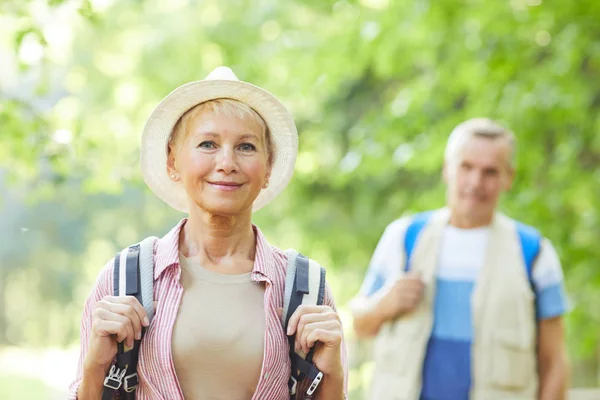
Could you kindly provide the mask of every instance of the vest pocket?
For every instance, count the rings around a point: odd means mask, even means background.
[[[405,374],[407,365],[409,352],[407,351],[411,344],[409,340],[398,340],[394,332],[392,322],[382,326],[381,331],[375,341],[374,350],[374,358],[376,362],[376,370],[381,370],[401,378]]]
[[[493,386],[508,391],[518,391],[526,388],[534,377],[535,362],[533,349],[530,343],[523,337],[518,329],[502,329],[495,332],[492,347],[492,353],[490,359],[491,364],[490,373],[491,371],[490,381]]]
[[[423,352],[427,342],[428,336],[424,329],[426,325],[422,318],[417,318],[407,316],[407,317],[385,323],[382,327],[375,342],[374,351],[374,358],[379,367],[381,367],[397,376],[404,376],[408,371],[412,370],[415,362],[415,354],[420,354],[422,350]]]

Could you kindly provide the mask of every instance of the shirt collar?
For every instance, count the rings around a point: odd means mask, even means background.
[[[184,218],[170,231],[163,237],[156,242],[154,263],[155,261],[154,278],[155,280],[168,268],[172,266],[179,266],[179,236],[181,229],[187,220],[187,218]]]
[[[277,270],[277,266],[274,257],[273,247],[269,244],[259,228],[255,225],[252,226],[255,233],[256,241],[256,247],[254,267],[252,272],[253,276],[258,275],[255,279],[260,280],[260,276],[264,277],[268,280],[272,282],[275,280]]]
[[[168,268],[174,266],[179,266],[179,236],[183,225],[187,222],[187,218],[184,218],[172,229],[163,237],[156,242],[155,253],[155,261],[154,280],[158,279],[163,272]],[[253,279],[258,280],[264,277],[271,281],[275,279],[277,268],[275,261],[273,248],[268,242],[258,227],[253,224],[253,228],[256,239],[256,245],[255,260],[252,275]]]

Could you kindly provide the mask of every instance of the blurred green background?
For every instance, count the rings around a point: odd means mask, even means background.
[[[163,235],[183,216],[154,198],[141,180],[138,164],[139,137],[146,118],[159,101],[178,85],[203,78],[216,66],[227,65],[242,79],[265,87],[288,105],[300,129],[300,147],[294,180],[280,197],[254,217],[272,243],[283,248],[293,247],[328,266],[328,277],[345,322],[351,359],[350,399],[362,400],[371,368],[368,343],[357,343],[353,338],[347,304],[358,289],[375,246],[386,225],[403,214],[444,205],[444,190],[440,178],[445,140],[456,123],[475,116],[494,117],[514,130],[518,139],[518,174],[514,190],[502,200],[502,209],[511,216],[537,227],[554,242],[563,263],[572,310],[567,319],[573,387],[600,386],[600,78],[600,2],[589,0],[569,2],[550,0],[362,0],[358,1],[192,0],[17,0],[0,2],[0,398],[63,399],[66,387],[75,374],[81,307],[100,268],[114,253],[148,235]]]

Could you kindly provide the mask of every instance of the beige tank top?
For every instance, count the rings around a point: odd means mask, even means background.
[[[177,376],[186,400],[251,400],[257,386],[263,362],[265,327],[264,300],[264,285],[251,280],[251,273],[236,275],[224,275],[203,268],[180,254],[181,281],[184,291],[173,331],[172,344],[173,359]]]

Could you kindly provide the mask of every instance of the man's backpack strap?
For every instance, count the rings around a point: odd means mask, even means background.
[[[535,294],[535,288],[533,278],[533,268],[541,250],[542,239],[542,235],[534,228],[521,223],[517,221],[517,230],[520,241],[526,268],[527,276],[532,290]]]
[[[404,241],[405,260],[404,271],[407,272],[410,270],[410,263],[414,247],[416,243],[418,237],[420,233],[429,220],[432,215],[434,211],[430,211],[426,212],[420,213],[412,217],[412,219],[406,230]]]
[[[536,229],[516,221],[517,230],[521,246],[528,279],[532,290],[534,290],[533,277],[533,268],[541,249],[542,236]],[[420,213],[414,216],[407,228],[404,239],[404,248],[406,257],[405,272],[410,271],[410,260],[417,240],[420,233],[431,217],[433,210],[428,212]]]
[[[325,269],[314,261],[292,250],[287,250],[286,253],[288,262],[286,274],[284,297],[284,307],[282,315],[284,331],[287,331],[289,319],[300,305],[323,305],[325,290]],[[306,392],[306,396],[311,396],[316,390],[322,379],[323,375],[312,362],[314,348],[310,350],[308,354],[295,353],[295,335],[288,336],[291,365],[291,375],[289,383],[290,398],[295,398],[298,384],[306,378],[311,382]]]
[[[154,245],[157,238],[150,237],[137,244],[130,246],[116,255],[114,259],[114,272],[113,276],[114,290],[114,296],[135,296],[145,309],[151,321],[154,314],[153,289],[154,261],[153,262]],[[116,360],[109,370],[104,382],[102,400],[112,400],[117,392],[121,394],[121,398],[133,400],[139,382],[137,368],[141,340],[135,340],[133,348],[126,348],[124,343],[118,343],[118,349]],[[142,328],[142,339],[146,329]]]

